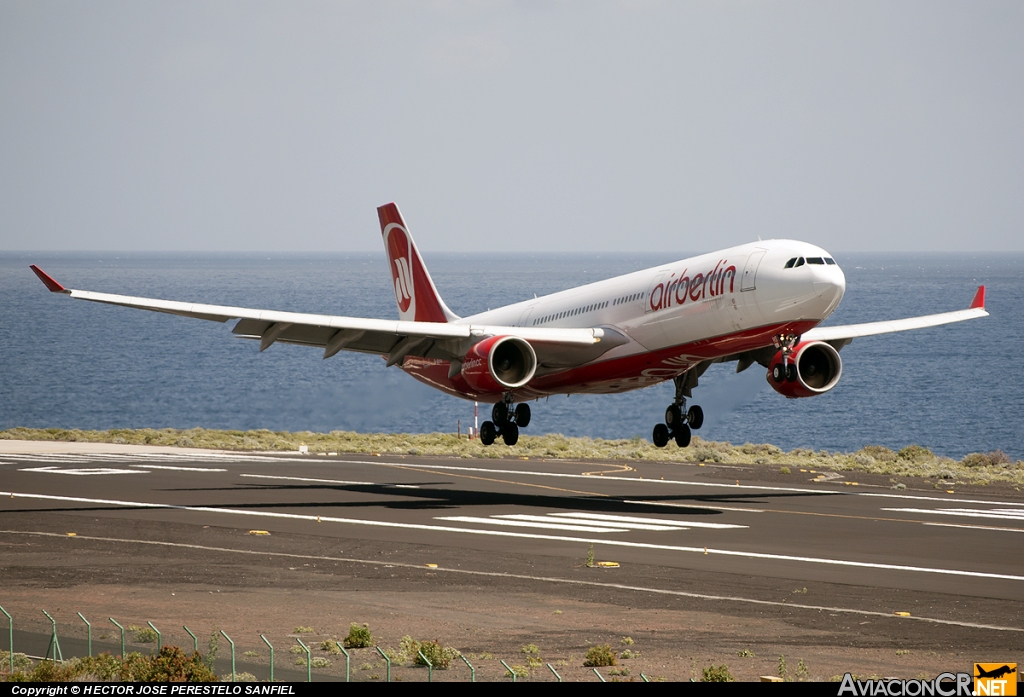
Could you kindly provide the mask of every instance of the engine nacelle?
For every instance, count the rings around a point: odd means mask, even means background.
[[[842,371],[842,363],[838,351],[828,343],[817,341],[802,342],[795,346],[789,357],[789,374],[783,369],[783,354],[781,350],[776,353],[768,367],[767,379],[772,388],[788,398],[810,397],[822,394],[832,389],[839,381]]]
[[[486,339],[474,345],[467,353],[462,364],[461,375],[472,388],[480,392],[502,393],[507,390],[523,387],[533,378],[537,367],[537,360],[535,352],[531,345],[522,338],[510,336],[498,336]]]

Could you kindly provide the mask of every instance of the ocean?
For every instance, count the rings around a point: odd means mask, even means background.
[[[353,316],[395,318],[396,312],[386,261],[381,253],[255,254],[0,253],[0,430],[16,426],[97,429],[150,427],[385,432],[455,431],[473,424],[473,404],[431,390],[375,356],[342,353],[325,361],[318,349],[277,344],[260,354],[257,342],[233,338],[230,323],[223,324],[78,301],[48,293],[27,266],[35,262],[68,287],[157,298]],[[835,254],[847,277],[847,295],[827,324],[845,324],[934,313],[967,307],[977,286],[985,283],[990,317],[951,326],[855,340],[842,350],[843,376],[837,387],[823,396],[789,401],[771,390],[759,365],[737,375],[734,365],[715,365],[703,376],[691,402],[702,405],[707,420],[698,435],[708,439],[850,452],[870,443],[897,449],[915,443],[950,457],[998,449],[1024,460],[1024,254]],[[636,254],[425,254],[437,288],[454,312],[464,315],[670,261],[666,255]],[[619,395],[555,397],[533,404],[533,419],[525,434],[557,433],[605,438],[649,437],[674,394],[670,383]],[[480,422],[488,418],[489,406],[481,405]]]

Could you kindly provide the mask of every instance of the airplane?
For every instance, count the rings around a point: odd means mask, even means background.
[[[651,434],[654,445],[664,447],[672,440],[684,448],[705,419],[700,405],[685,406],[700,376],[714,363],[735,361],[738,373],[757,363],[766,368],[768,384],[788,399],[818,396],[834,388],[842,375],[841,349],[857,338],[953,323],[987,316],[984,285],[979,287],[968,309],[912,318],[840,326],[818,327],[838,307],[846,288],[845,274],[829,253],[813,244],[790,240],[758,241],[662,265],[461,318],[450,310],[440,296],[396,204],[390,202],[377,209],[400,319],[396,320],[308,314],[171,301],[67,289],[35,265],[30,267],[50,291],[74,298],[221,322],[238,320],[231,333],[260,342],[260,352],[279,342],[322,348],[324,360],[343,350],[380,355],[418,380],[453,396],[493,404],[490,419],[479,426],[480,443],[490,446],[499,437],[510,447],[532,420],[528,401],[559,394],[614,394],[673,380],[676,396]]]

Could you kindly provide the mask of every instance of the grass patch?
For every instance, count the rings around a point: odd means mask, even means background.
[[[986,453],[971,453],[958,461],[938,455],[920,445],[909,445],[897,451],[881,446],[869,445],[853,453],[817,451],[800,448],[786,453],[772,444],[746,444],[737,446],[727,442],[706,441],[695,436],[689,449],[668,448],[660,449],[644,439],[600,439],[568,437],[559,434],[521,435],[516,448],[485,448],[478,440],[468,440],[452,434],[365,434],[343,431],[324,433],[258,430],[242,431],[207,429],[115,429],[99,431],[72,429],[33,429],[21,427],[0,431],[0,439],[78,442],[96,442],[175,446],[248,451],[297,451],[299,444],[306,444],[310,452],[369,453],[404,455],[414,450],[423,455],[490,458],[521,457],[557,459],[575,459],[721,462],[725,464],[761,464],[782,467],[840,471],[848,470],[899,476],[909,476],[966,481],[1005,481],[1024,486],[1024,461],[1014,460],[999,450]]]

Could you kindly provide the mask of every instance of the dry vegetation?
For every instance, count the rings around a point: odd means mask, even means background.
[[[186,430],[168,429],[115,429],[103,431],[15,428],[0,432],[0,439],[94,442],[187,447],[227,450],[267,452],[296,451],[300,445],[307,445],[310,453],[351,453],[435,455],[475,458],[500,458],[634,460],[770,465],[776,468],[795,467],[820,471],[861,471],[892,476],[923,477],[939,482],[956,480],[978,484],[1001,480],[1017,486],[1024,484],[1024,461],[1014,461],[1000,451],[969,454],[959,461],[936,455],[926,448],[912,444],[896,452],[881,446],[867,446],[854,453],[844,453],[798,449],[786,452],[770,444],[757,445],[707,441],[694,437],[690,447],[684,450],[671,447],[660,449],[642,438],[612,440],[568,437],[556,434],[536,436],[522,435],[514,449],[496,445],[484,448],[480,442],[451,434],[365,434],[341,431],[327,433],[211,430],[199,428]]]

